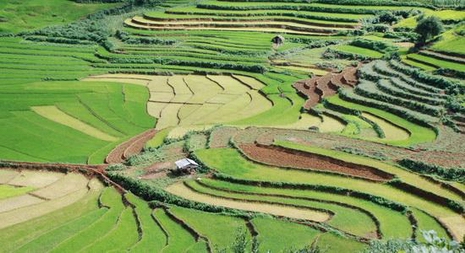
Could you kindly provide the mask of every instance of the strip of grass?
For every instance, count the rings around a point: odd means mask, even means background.
[[[414,208],[412,211],[414,216],[417,220],[418,221],[417,234],[417,239],[422,242],[426,242],[426,241],[420,232],[424,231],[428,231],[432,230],[436,231],[441,238],[449,238],[448,234],[442,225],[439,224],[437,220],[434,219],[434,218],[420,210]]]
[[[207,237],[210,241],[214,248],[227,250],[227,252],[232,252],[231,247],[235,241],[235,238],[238,231],[247,231],[244,219],[233,217],[225,215],[208,213],[179,207],[171,206],[170,211],[183,220],[201,234]],[[247,232],[247,239],[251,240],[251,235]]]
[[[258,115],[239,121],[231,122],[231,124],[236,125],[252,125],[267,126],[282,125],[291,124],[295,122],[299,119],[300,113],[300,109],[304,102],[304,99],[295,94],[289,94],[289,96],[292,100],[284,98],[279,95],[270,95],[266,96],[273,102],[273,107],[269,110]]]
[[[156,133],[156,134],[152,139],[147,142],[146,147],[151,147],[156,148],[162,145],[163,144],[165,139],[168,135],[172,128],[168,127],[170,128],[166,128]]]
[[[324,251],[329,253],[350,252],[359,252],[368,246],[367,245],[353,240],[336,235],[332,233],[326,233],[319,236],[316,246],[318,246]]]
[[[73,220],[67,223],[61,224],[61,226],[46,233],[37,238],[32,241],[25,244],[14,252],[23,253],[38,252],[47,252],[51,250],[60,243],[80,232],[93,223],[98,221],[108,210],[107,208],[103,208],[84,214],[83,216]]]
[[[145,201],[144,201],[131,193],[126,193],[125,196],[135,207],[135,211],[140,223],[140,228],[142,232],[141,239],[135,246],[131,248],[130,252],[146,252],[150,251],[157,252],[161,252],[167,243],[167,239],[161,228],[155,221],[152,216],[152,210]]]
[[[444,60],[439,59],[418,54],[409,54],[408,56],[407,54],[407,59],[412,59],[421,63],[434,66],[438,68],[444,68],[465,72],[465,65],[463,64],[458,63],[450,61]]]
[[[259,217],[252,220],[252,222],[256,228],[259,234],[258,239],[260,243],[259,251],[268,252],[281,252],[292,249],[300,249],[311,245],[314,240],[321,232],[310,227],[282,220],[278,220],[270,218]]]
[[[463,46],[465,43],[465,36],[462,36],[456,33],[458,32],[464,29],[465,29],[465,25],[460,25],[453,29],[445,32],[441,35],[441,39],[437,42],[431,47],[434,51],[435,50],[442,52],[446,52],[460,54],[464,54],[463,50]]]
[[[410,60],[405,56],[401,56],[402,62],[410,66],[415,67],[422,69],[426,71],[433,71],[437,69],[436,67],[433,67],[429,65],[426,65],[422,63],[416,61]]]
[[[8,198],[25,194],[34,190],[34,187],[24,186],[26,187],[18,187],[7,185],[0,185],[0,200]]]
[[[112,188],[106,188],[104,192],[102,193],[101,200],[103,204],[110,207],[109,211],[106,212],[100,219],[73,236],[67,240],[56,246],[53,250],[49,251],[58,253],[61,252],[75,252],[79,251],[92,244],[97,238],[101,238],[107,234],[114,228],[117,223],[119,217],[124,209],[124,206],[122,202],[121,196],[116,189],[111,187]]]
[[[349,45],[342,45],[334,47],[337,51],[338,50],[345,52],[356,54],[372,58],[378,59],[382,57],[383,55],[384,54],[377,51],[365,48]]]
[[[94,243],[89,245],[81,251],[88,252],[99,252],[121,251],[126,251],[132,246],[136,244],[139,238],[138,227],[135,218],[133,214],[133,208],[127,207],[121,214],[116,225],[114,229],[104,236],[97,239]]]
[[[173,253],[184,252],[195,244],[197,244],[193,236],[179,224],[174,221],[166,214],[165,210],[161,209],[156,209],[154,212],[155,217],[160,223],[163,228],[168,234],[168,245],[161,251],[164,253]]]

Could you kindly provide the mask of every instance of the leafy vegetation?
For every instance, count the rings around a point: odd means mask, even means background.
[[[463,1],[442,0],[390,1],[360,0],[213,0],[196,2],[184,0],[61,0],[20,2],[7,0],[0,4],[0,92],[0,242],[5,252],[148,252],[388,252],[392,250],[421,251],[443,248],[459,253],[464,246],[449,239],[461,240],[464,233],[464,146],[460,141],[465,130],[465,90]],[[189,157],[199,164],[196,168],[177,168],[175,161]],[[114,164],[93,166],[105,162]]]

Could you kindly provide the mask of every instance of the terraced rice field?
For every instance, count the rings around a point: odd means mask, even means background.
[[[225,123],[237,121],[248,118],[266,111],[272,108],[272,103],[257,91],[265,86],[258,81],[249,77],[237,76],[216,76],[212,75],[204,76],[196,75],[161,77],[156,77],[132,75],[103,75],[85,79],[90,81],[95,80],[112,82],[113,81],[132,83],[140,81],[144,82],[150,92],[150,96],[147,105],[148,113],[152,116],[158,118],[156,129],[163,129],[168,127],[181,126],[208,125]]]
[[[465,234],[464,204],[465,146],[462,141],[465,130],[465,64],[463,11],[443,1],[376,1],[226,0],[192,1],[182,0],[99,3],[30,0],[22,4],[8,0],[0,4],[0,177],[0,243],[2,252],[209,252],[296,252],[306,247],[327,252],[363,252],[373,241],[404,240],[423,242],[422,230],[435,230],[442,239],[461,241]],[[431,36],[421,49],[414,29],[422,14],[438,17],[446,30]],[[188,157],[199,164],[195,168],[179,169],[175,162]]]

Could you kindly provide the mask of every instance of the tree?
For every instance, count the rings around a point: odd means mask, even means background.
[[[419,34],[419,39],[418,44],[419,46],[423,46],[428,40],[440,34],[444,29],[442,23],[440,19],[434,16],[430,16],[428,17],[423,17],[418,20],[418,23],[415,29],[415,32]]]

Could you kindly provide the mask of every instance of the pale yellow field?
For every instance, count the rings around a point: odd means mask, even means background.
[[[168,84],[174,88],[174,92],[176,95],[185,94],[192,94],[191,90],[189,88],[186,84],[184,80],[184,76],[178,75],[174,76],[169,77],[168,82]]]
[[[88,191],[87,189],[82,189],[66,196],[52,200],[43,202],[36,204],[17,209],[2,213],[0,213],[0,229],[23,222],[42,216],[53,211],[58,210],[75,202],[84,197]]]
[[[455,217],[443,217],[439,218],[440,221],[448,227],[450,228],[450,231],[454,237],[455,238],[463,238],[464,235],[465,237],[465,225],[464,227],[465,220],[463,217],[457,216],[453,216]]]
[[[207,103],[214,103],[221,104],[225,104],[233,100],[238,98],[244,94],[233,94],[219,93],[214,97],[208,100]]]
[[[93,137],[99,139],[112,142],[117,140],[118,138],[103,132],[98,129],[83,122],[67,114],[60,110],[55,106],[35,106],[31,108],[32,110],[43,117],[58,123],[69,127],[79,131],[83,133]]]
[[[11,185],[22,186],[29,186],[37,188],[41,188],[51,184],[55,182],[64,176],[65,175],[61,173],[51,172],[44,173],[46,172],[35,171],[23,170],[19,175],[7,183]]]
[[[292,124],[280,126],[277,126],[277,128],[292,129],[301,129],[305,130],[312,126],[316,126],[319,127],[322,123],[321,119],[319,117],[306,113],[302,114],[301,113],[300,119],[296,122]]]
[[[151,80],[147,85],[148,89],[152,92],[164,92],[173,93],[173,88],[167,84],[169,76],[150,76]]]
[[[272,104],[270,100],[261,95],[258,91],[254,90],[251,90],[247,92],[250,97],[251,97],[251,101],[245,109],[236,113],[237,118],[240,119],[246,118],[255,115],[259,114],[268,110],[272,108]]]
[[[180,123],[180,125],[185,125],[183,126],[189,125],[204,124],[206,118],[208,118],[212,114],[216,114],[217,110],[223,105],[217,104],[202,104],[201,107],[197,109],[194,113],[183,119]]]
[[[171,193],[187,199],[209,204],[231,208],[249,211],[266,213],[274,215],[287,217],[291,218],[308,220],[320,222],[326,221],[331,217],[327,213],[301,208],[292,207],[283,205],[278,205],[255,202],[247,202],[210,196],[208,195],[198,193],[191,190],[182,183],[176,183],[165,189]]]
[[[155,92],[151,91],[149,101],[160,102],[164,102],[168,103],[169,102],[175,97],[173,93],[163,92]]]
[[[0,200],[0,214],[6,212],[24,207],[29,206],[40,203],[46,201],[44,200],[39,198],[31,195],[25,194],[26,195],[22,195],[5,199],[4,200]]]
[[[345,128],[345,124],[342,123],[335,118],[331,116],[324,114],[323,115],[323,121],[319,128],[321,132],[340,132]]]
[[[104,186],[98,179],[94,178],[89,181],[83,175],[74,173],[66,175],[66,174],[51,172],[23,171],[22,174],[27,175],[29,185],[42,185],[37,188],[45,187],[41,194],[54,198],[50,200],[43,199],[27,194],[10,198],[0,201],[0,229],[34,219],[62,208],[70,205],[88,196],[93,195],[101,191]],[[40,184],[35,183],[43,180],[47,183]],[[60,193],[62,191],[68,192],[66,194]],[[55,183],[50,181],[55,178]],[[68,186],[64,186],[65,180]],[[57,178],[57,174],[62,175]],[[41,191],[39,189],[36,193]]]
[[[188,117],[192,114],[196,112],[198,109],[202,107],[202,105],[198,105],[184,104],[180,109],[178,113],[178,116],[181,120],[182,121]]]
[[[248,91],[250,88],[246,86],[242,83],[235,79],[230,76],[212,75],[208,75],[208,79],[209,78],[215,81],[221,85],[224,89],[223,93],[232,94],[241,94]]]
[[[19,171],[7,170],[0,170],[0,184],[5,184],[7,183],[19,175],[20,173]]]
[[[364,112],[361,114],[368,119],[374,122],[379,126],[381,127],[385,134],[385,138],[388,140],[405,140],[409,138],[410,137],[410,133],[406,130],[395,125],[390,122],[371,114]]]
[[[194,96],[188,101],[191,103],[203,103],[212,98],[217,94],[223,91],[221,87],[214,82],[208,79],[204,76],[194,75],[189,75],[185,77],[184,76],[184,80],[187,85],[194,94]]]
[[[190,25],[185,27],[190,27],[193,25],[202,26],[213,25],[225,25],[229,24],[234,25],[239,23],[237,21],[202,21],[188,20],[166,21],[157,21],[149,20],[139,16],[135,16],[137,17],[133,17],[133,20],[156,26],[168,26],[165,28],[169,28],[173,26],[177,27],[185,25]],[[298,23],[290,21],[285,22],[281,21],[259,20],[242,20],[239,22],[242,25],[251,25],[249,26],[258,25],[262,25],[266,24],[272,26],[293,27],[313,29],[324,29],[323,27],[319,26],[303,24]],[[328,30],[347,30],[347,28],[332,27],[330,28],[325,28]]]
[[[236,112],[244,111],[248,106],[251,102],[251,97],[247,94],[243,94],[235,99],[221,106],[215,113],[210,115],[204,119],[204,123],[209,123],[213,124],[218,123],[230,122],[241,119],[241,115],[236,114]]]
[[[150,102],[150,100],[147,104],[147,110],[149,114],[150,115],[154,117],[159,118],[161,117],[161,113],[164,108],[166,107],[167,103],[154,102]]]
[[[126,81],[147,81],[146,86],[150,92],[150,97],[147,103],[147,112],[158,119],[156,128],[161,129],[172,126],[183,125],[181,126],[198,125],[225,124],[253,116],[271,109],[272,103],[257,91],[265,86],[262,82],[250,77],[237,75],[235,76],[210,75],[206,76],[202,75],[149,76],[139,75],[118,75],[111,75],[93,76],[93,80],[98,79],[108,81],[112,81],[116,79],[123,79]]]
[[[254,78],[246,76],[236,75],[232,75],[236,78],[245,83],[253,89],[258,90],[263,89],[261,88],[265,87],[265,84]]]
[[[217,31],[215,30],[226,31],[250,31],[265,32],[281,34],[282,33],[296,34],[309,35],[324,35],[322,36],[328,35],[328,33],[314,32],[310,32],[294,30],[279,28],[275,28],[253,27],[239,27],[235,28],[225,27],[204,27],[200,26],[190,27],[179,26],[173,27],[156,27],[138,24],[134,23],[130,17],[123,22],[130,27],[143,29],[160,30],[212,30]]]
[[[167,104],[161,112],[161,115],[157,123],[156,129],[162,129],[168,127],[175,126],[179,124],[178,113],[179,109],[184,105],[182,104]]]
[[[42,198],[48,199],[52,199],[59,198],[72,193],[81,189],[86,188],[89,181],[84,175],[76,173],[69,173],[54,183],[47,186],[31,193]]]

